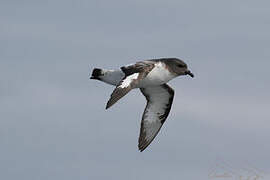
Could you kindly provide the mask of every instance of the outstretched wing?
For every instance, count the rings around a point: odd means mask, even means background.
[[[174,91],[171,87],[166,84],[164,84],[160,86],[141,88],[141,91],[146,98],[147,102],[147,104],[143,114],[140,131],[139,142],[138,147],[140,151],[142,151],[151,143],[158,133],[163,124],[168,116],[169,113],[172,105],[174,95]]]
[[[125,74],[125,76],[116,87],[111,95],[111,96],[108,102],[107,101],[106,109],[110,108],[115,103],[124,96],[132,89],[136,87],[136,86],[140,81],[141,80],[146,77],[149,72],[153,69],[154,65],[154,63],[148,62],[148,64],[145,60],[145,62],[139,62],[133,65],[120,67],[122,68],[121,69]]]

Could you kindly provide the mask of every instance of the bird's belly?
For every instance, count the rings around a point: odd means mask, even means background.
[[[143,80],[142,79],[138,85],[139,88],[143,87],[154,86],[160,85],[166,83],[175,77],[174,75],[170,73],[167,69],[165,69],[162,67],[155,67]]]

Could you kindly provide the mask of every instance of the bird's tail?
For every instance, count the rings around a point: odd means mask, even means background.
[[[119,83],[125,76],[125,75],[120,69],[118,70],[110,70],[104,69],[94,68],[92,72],[92,74],[90,78],[91,79],[99,80],[104,82],[115,86],[119,84]]]
[[[103,76],[103,72],[102,69],[96,68],[94,68],[92,72],[92,74],[90,78],[90,79],[94,79],[101,80],[100,77]]]

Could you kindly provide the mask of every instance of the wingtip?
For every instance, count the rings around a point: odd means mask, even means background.
[[[145,150],[143,149],[139,149],[140,152],[143,152]]]
[[[138,144],[138,149],[141,153],[142,152],[146,149],[147,146],[143,146],[140,144]]]
[[[106,110],[110,108],[112,105],[109,100],[108,103],[107,103],[105,108]]]

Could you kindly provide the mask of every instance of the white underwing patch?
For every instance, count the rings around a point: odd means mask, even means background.
[[[138,78],[139,74],[140,73],[135,73],[125,78],[120,86],[121,88],[125,88],[128,87],[133,80]]]

